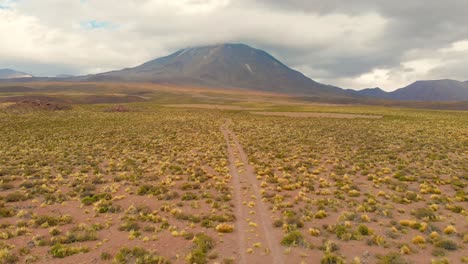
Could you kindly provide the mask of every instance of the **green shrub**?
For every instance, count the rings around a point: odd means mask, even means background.
[[[329,253],[325,253],[325,254],[322,258],[320,263],[323,264],[345,264],[345,263],[344,259],[336,255]]]
[[[15,211],[13,208],[8,208],[4,206],[3,207],[0,203],[0,217],[5,217],[3,218],[10,217],[14,216],[16,212]]]
[[[204,234],[197,234],[194,239],[193,241],[197,248],[201,249],[202,251],[206,253],[214,247],[214,242],[212,238]]]
[[[349,234],[345,226],[343,225],[336,225],[335,229],[335,233],[340,240],[348,240],[350,238],[349,235]],[[347,235],[348,233],[348,237]]]
[[[281,241],[281,244],[285,246],[299,246],[297,245],[303,246],[305,245],[305,241],[302,235],[299,231],[293,231],[285,235]]]
[[[278,219],[274,221],[273,224],[274,227],[278,228],[283,226],[283,221],[279,219]]]
[[[105,252],[102,252],[100,256],[101,260],[110,260],[112,257],[109,253]]]
[[[158,255],[153,252],[150,252],[145,249],[139,247],[135,247],[132,249],[124,247],[119,250],[114,259],[114,263],[125,264],[133,263],[142,264],[169,264],[169,261],[163,257]]]
[[[140,227],[138,223],[132,220],[127,220],[123,222],[119,228],[120,231],[136,231],[140,230]]]
[[[364,225],[359,225],[357,230],[359,234],[363,235],[364,236],[370,235],[368,234],[370,233],[368,227]]]
[[[414,211],[415,218],[421,219],[436,220],[437,218],[437,217],[435,213],[432,209],[428,208],[419,208]]]
[[[66,246],[59,244],[57,244],[53,246],[49,252],[55,258],[63,258],[72,255],[80,253],[85,253],[89,252],[89,248],[87,247],[76,247]]]
[[[435,246],[441,248],[451,251],[454,251],[458,249],[458,245],[453,241],[448,239],[443,239],[445,240],[441,240],[437,242],[436,242]]]
[[[204,264],[208,263],[207,256],[206,258],[206,253],[199,249],[193,249],[189,254],[186,259],[188,263],[193,264]]]
[[[3,248],[1,249],[0,250],[0,263],[5,264],[10,264],[17,263],[18,261],[18,256],[17,256],[11,252],[9,248]]]
[[[187,262],[191,264],[204,264],[208,263],[207,257],[207,253],[214,247],[214,242],[212,238],[204,234],[197,234],[193,240],[195,247],[189,254],[186,258]]]
[[[84,226],[79,226],[74,228],[70,231],[65,234],[65,236],[62,236],[55,239],[51,239],[55,242],[58,242],[64,244],[69,244],[77,242],[94,241],[98,240],[98,238],[96,230],[90,227]]]
[[[24,194],[17,191],[16,192],[10,193],[5,196],[4,199],[7,202],[15,202],[24,201],[28,199],[28,197]]]
[[[198,195],[195,194],[190,192],[186,192],[188,193],[184,193],[182,197],[180,198],[184,201],[197,200],[199,199]]]
[[[389,253],[387,254],[382,256],[378,256],[378,259],[377,264],[410,264],[398,253]]]
[[[100,194],[94,194],[90,196],[85,196],[87,197],[82,198],[81,202],[85,205],[87,206],[92,204],[100,200],[110,200],[112,199],[112,195],[108,193],[102,193]]]
[[[38,226],[41,226],[45,224],[48,226],[54,226],[68,224],[72,222],[72,219],[70,215],[66,215],[55,217],[56,216],[39,215],[41,216],[36,216],[34,220],[34,224]]]
[[[137,190],[137,194],[140,195],[148,195],[150,194],[155,195],[159,195],[167,193],[169,191],[167,187],[161,186],[145,185],[141,185]]]

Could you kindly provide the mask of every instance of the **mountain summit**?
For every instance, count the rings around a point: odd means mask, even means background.
[[[153,60],[136,67],[89,76],[89,80],[122,81],[167,82],[169,83],[197,85],[224,88],[244,88],[272,92],[279,92],[289,94],[320,95],[335,96],[348,95],[345,91],[337,87],[321,84],[310,79],[301,73],[290,68],[266,52],[243,44],[223,44],[191,48],[180,50],[168,56]]]

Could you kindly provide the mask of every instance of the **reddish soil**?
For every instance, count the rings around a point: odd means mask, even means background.
[[[253,168],[249,165],[247,156],[234,133],[229,129],[230,121],[228,121],[220,128],[227,141],[229,160],[229,166],[233,181],[237,209],[235,210],[237,222],[238,245],[240,252],[240,258],[239,263],[274,263],[278,264],[285,263],[283,252],[284,249],[280,246],[277,231],[273,229],[273,225],[270,212],[267,210],[267,206],[261,199],[262,195]],[[245,252],[250,253],[246,256]],[[247,240],[244,236],[247,235]]]
[[[63,110],[67,110],[71,109],[71,106],[67,104],[59,103],[54,102],[46,100],[29,99],[25,99],[25,100],[18,101],[14,104],[9,106],[8,109],[15,110],[24,110],[28,109],[35,110],[58,111]]]

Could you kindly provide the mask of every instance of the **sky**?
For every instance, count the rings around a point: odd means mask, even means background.
[[[403,87],[417,80],[442,79],[468,80],[468,0],[326,0],[146,0],[0,0],[0,68],[11,68],[41,76],[54,76],[60,74],[90,74],[136,66],[152,59],[167,55],[183,48],[222,43],[243,43],[268,52],[286,64],[316,81],[341,87],[357,89],[377,87],[390,91]]]

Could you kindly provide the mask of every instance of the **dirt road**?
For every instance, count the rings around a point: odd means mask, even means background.
[[[259,184],[253,168],[249,165],[247,156],[237,138],[234,132],[230,130],[231,121],[227,119],[226,123],[221,126],[221,130],[226,140],[228,151],[229,167],[232,178],[235,204],[236,224],[237,239],[239,251],[239,256],[238,263],[267,263],[280,264],[285,263],[283,253],[283,249],[275,232],[272,221],[271,214],[267,206],[262,200]]]

